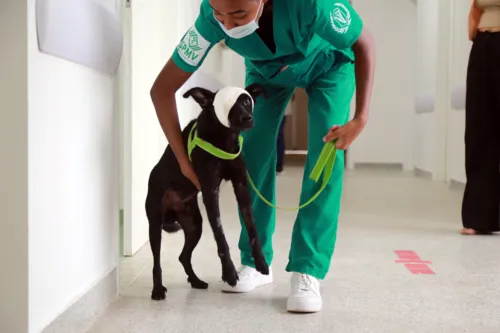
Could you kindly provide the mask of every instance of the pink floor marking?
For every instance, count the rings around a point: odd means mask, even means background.
[[[396,250],[394,251],[399,258],[399,260],[395,260],[395,263],[403,263],[408,270],[413,274],[418,275],[433,275],[437,274],[427,265],[433,264],[431,261],[423,260],[414,251],[408,250]]]

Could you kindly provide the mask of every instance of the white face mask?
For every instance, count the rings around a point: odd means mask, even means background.
[[[224,32],[230,37],[234,39],[240,39],[250,35],[256,31],[259,27],[258,22],[258,17],[260,13],[263,4],[262,0],[261,1],[255,17],[253,20],[245,25],[241,26],[235,27],[229,30],[219,21],[216,18],[216,20],[219,24]]]

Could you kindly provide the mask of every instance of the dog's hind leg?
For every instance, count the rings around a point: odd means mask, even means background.
[[[163,286],[162,281],[161,254],[162,224],[162,217],[161,206],[160,204],[150,203],[150,198],[147,199],[146,208],[147,215],[149,222],[149,239],[154,261],[153,270],[153,288],[151,296],[152,300],[162,300],[166,298],[167,289]]]
[[[154,263],[153,268],[153,288],[151,298],[155,300],[162,300],[166,298],[167,288],[163,286],[162,280],[161,255],[161,248],[162,228],[161,223],[150,223],[149,228],[149,234],[151,250],[152,250]]]
[[[194,289],[208,289],[208,284],[198,278],[193,269],[191,259],[192,261],[192,254],[200,239],[202,234],[202,223],[203,221],[201,213],[199,209],[197,199],[195,198],[192,203],[189,203],[186,208],[186,212],[179,214],[179,222],[182,226],[185,236],[185,241],[183,249],[179,257],[179,260],[183,266],[188,277],[188,281]]]

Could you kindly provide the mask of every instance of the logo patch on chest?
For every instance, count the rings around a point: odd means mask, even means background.
[[[332,27],[337,33],[345,34],[348,30],[352,20],[350,12],[344,4],[340,3],[334,3],[334,9],[330,13],[330,19]]]
[[[178,55],[188,64],[192,66],[197,66],[203,58],[206,53],[210,47],[210,43],[202,36],[199,33],[195,26],[192,26],[188,31],[177,47]]]

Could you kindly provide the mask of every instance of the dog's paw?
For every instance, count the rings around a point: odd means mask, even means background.
[[[222,280],[228,284],[232,287],[236,286],[238,280],[239,280],[237,271],[236,270],[234,266],[235,265],[231,263],[227,265],[224,265],[227,267],[223,267],[223,271]]]
[[[269,275],[269,267],[264,257],[259,257],[261,258],[254,258],[255,266],[256,270],[262,274],[265,275]]]
[[[207,289],[209,284],[197,278],[196,279],[188,278],[188,283],[190,283],[192,287],[192,288],[197,289]]]
[[[161,288],[153,288],[151,296],[152,299],[158,301],[163,300],[166,298],[167,288],[166,288],[163,286],[159,287]]]

